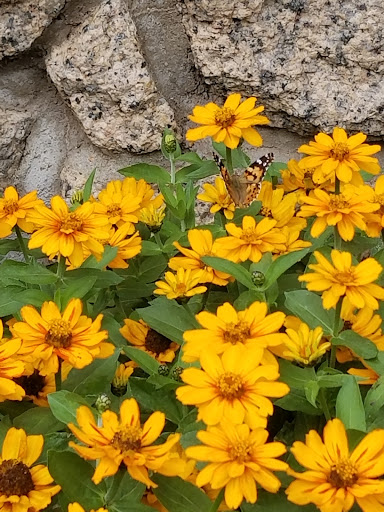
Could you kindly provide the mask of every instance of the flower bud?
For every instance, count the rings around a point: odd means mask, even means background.
[[[258,271],[253,271],[251,275],[251,279],[254,285],[260,287],[264,285],[265,281],[265,276],[262,272]]]
[[[175,136],[173,135],[175,134],[166,134],[164,138],[164,147],[167,153],[173,153],[176,151],[177,147],[177,141]]]
[[[175,366],[172,370],[171,374],[171,378],[177,381],[180,381],[181,383],[181,375],[183,372],[184,368],[179,366]]]
[[[83,190],[78,190],[73,193],[71,198],[70,201],[72,205],[77,204],[75,203],[82,204],[83,204]]]
[[[164,376],[168,376],[169,374],[169,369],[167,365],[165,364],[163,364],[158,367],[158,374]]]
[[[111,404],[111,400],[110,399],[106,393],[101,393],[97,398],[95,404],[95,406],[99,414],[101,414],[107,410],[110,409]]]

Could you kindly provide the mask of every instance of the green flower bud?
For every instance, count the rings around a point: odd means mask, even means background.
[[[173,153],[176,151],[177,147],[177,142],[176,138],[174,134],[169,133],[164,136],[164,148],[167,153]]]
[[[111,404],[111,400],[110,399],[106,393],[101,393],[96,400],[95,405],[96,408],[99,414],[101,414],[109,409],[110,409]]]
[[[181,375],[183,372],[184,368],[180,367],[181,366],[177,366],[173,368],[171,374],[171,378],[175,380],[180,382],[182,381],[181,376]]]
[[[254,285],[260,287],[264,285],[265,281],[265,276],[262,272],[258,271],[253,271],[251,275],[251,278]]]
[[[158,367],[158,374],[164,376],[168,376],[169,374],[169,369],[167,365],[165,364],[163,364]]]

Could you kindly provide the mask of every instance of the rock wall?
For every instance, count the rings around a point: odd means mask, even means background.
[[[384,138],[384,51],[383,47],[384,5],[380,0],[195,0],[5,0],[0,1],[0,188],[15,183],[23,192],[36,188],[45,199],[56,193],[68,194],[81,186],[93,168],[98,168],[96,183],[99,188],[109,179],[118,178],[117,169],[141,160],[159,163],[163,160],[158,150],[163,128],[171,125],[182,138],[188,125],[187,117],[194,105],[223,100],[228,92],[239,91],[247,96],[256,95],[265,106],[272,128],[261,128],[266,147],[250,150],[253,156],[272,149],[280,161],[295,156],[296,148],[318,130],[330,130],[338,124],[352,131],[365,131],[377,140]],[[196,146],[209,155],[208,143],[201,142]]]

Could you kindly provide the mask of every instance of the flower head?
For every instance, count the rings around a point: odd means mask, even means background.
[[[95,208],[97,212],[102,214],[108,218],[110,224],[120,227],[127,223],[131,228],[131,234],[134,230],[133,223],[138,223],[138,212],[140,208],[141,196],[135,195],[133,190],[125,190],[128,188],[123,186],[125,181],[115,180],[108,183],[105,189],[101,190],[98,196]]]
[[[21,340],[10,340],[3,338],[3,324],[0,318],[0,398],[0,402],[7,400],[16,400],[20,401],[25,395],[25,391],[18,383],[11,380],[20,376],[21,376],[25,368],[24,364],[20,359],[18,353],[21,346]]]
[[[51,498],[61,490],[60,485],[53,485],[53,479],[50,474],[47,467],[41,464],[35,465],[36,460],[40,457],[43,449],[44,441],[43,435],[35,435],[27,436],[24,430],[11,427],[4,438],[0,462],[0,502],[2,510],[9,512],[28,512],[33,511],[37,512],[46,508],[51,502]]]
[[[99,315],[95,320],[82,315],[82,304],[80,299],[71,299],[62,314],[54,302],[44,302],[40,313],[32,306],[24,306],[21,310],[22,322],[16,322],[12,328],[14,333],[22,342],[20,352],[27,360],[38,361],[37,366],[42,376],[57,372],[59,368],[59,359],[67,361],[75,368],[83,368],[88,365],[96,358],[103,358],[108,357],[114,352],[114,345],[105,342],[108,336],[107,330],[100,330],[103,315]]]
[[[148,227],[153,233],[159,230],[165,217],[165,210],[166,206],[164,204],[158,207],[154,204],[150,204],[149,206],[141,208],[139,216],[139,220],[148,226]]]
[[[68,512],[86,512],[85,510],[79,503],[75,502],[73,503],[69,503],[68,506]],[[108,512],[108,510],[104,508],[101,507],[96,510],[92,509],[88,511],[90,512]]]
[[[214,214],[222,210],[227,220],[232,220],[234,216],[235,204],[232,199],[227,190],[224,180],[220,177],[215,177],[215,185],[209,183],[203,184],[204,192],[197,195],[197,199],[208,203],[212,203],[212,207],[210,208],[210,212]]]
[[[108,268],[128,268],[129,266],[126,260],[132,259],[141,252],[142,246],[142,240],[137,231],[131,236],[127,237],[131,232],[129,222],[116,230],[109,239],[108,244],[112,247],[117,247],[118,251],[114,259],[107,264]]]
[[[295,231],[300,231],[306,227],[306,220],[295,217],[297,199],[295,194],[289,194],[284,196],[284,189],[277,189],[273,190],[272,183],[267,181],[263,181],[258,199],[262,204],[259,214],[263,216],[276,220],[276,228],[286,227]]]
[[[245,424],[236,425],[229,421],[217,426],[208,427],[206,431],[199,431],[197,437],[203,444],[199,446],[193,446],[186,449],[187,456],[208,463],[198,475],[195,484],[200,487],[210,483],[213,490],[225,487],[225,501],[229,508],[237,509],[244,499],[250,503],[255,503],[257,499],[256,482],[269,492],[276,493],[280,487],[281,483],[271,471],[284,471],[288,468],[286,463],[277,459],[286,452],[285,446],[279,442],[267,443],[269,432],[260,428],[252,430]]]
[[[111,389],[112,393],[116,396],[122,396],[126,393],[128,381],[134,370],[134,367],[128,363],[129,364],[119,364],[114,376],[113,380],[111,384]]]
[[[379,479],[384,473],[383,457],[384,453],[384,430],[378,429],[367,434],[354,450],[350,452],[345,428],[342,422],[337,418],[329,421],[324,428],[323,435],[323,441],[317,431],[311,430],[306,436],[305,443],[298,441],[294,442],[291,450],[298,463],[309,470],[301,473],[288,469],[288,473],[296,478],[287,489],[288,500],[298,505],[313,503],[323,512],[348,512],[352,507],[355,501],[364,512],[369,512],[381,509],[377,495],[384,492],[384,481]]]
[[[310,141],[308,145],[302,145],[297,151],[310,155],[303,158],[299,163],[300,168],[319,168],[318,173],[314,175],[314,181],[318,183],[326,181],[335,175],[341,181],[346,183],[353,182],[356,184],[362,183],[362,179],[359,174],[360,169],[372,174],[379,174],[380,168],[377,158],[370,156],[380,151],[381,147],[378,145],[363,144],[368,136],[362,133],[348,137],[344,129],[335,126],[332,137],[324,133],[320,133],[315,136],[315,141]]]
[[[314,178],[317,177],[316,173],[320,171],[320,177],[322,178],[321,168],[300,168],[299,161],[292,159],[287,162],[287,169],[281,170],[282,184],[277,186],[277,188],[282,188],[286,193],[295,192],[298,198],[298,202],[301,202],[302,197],[305,197],[309,191],[317,188],[321,188],[329,191],[334,192],[335,188],[334,181],[334,174],[330,173],[333,180],[329,179],[328,181],[319,183],[314,181]]]
[[[228,147],[232,149],[237,147],[242,137],[250,144],[256,146],[262,146],[262,139],[260,135],[252,126],[254,125],[269,124],[268,118],[260,114],[264,109],[263,105],[255,108],[256,97],[250,97],[241,103],[241,95],[238,93],[232,93],[226,100],[222,108],[211,102],[203,106],[196,106],[193,110],[193,115],[189,116],[190,120],[203,126],[196,128],[189,129],[186,134],[186,139],[193,142],[209,136],[216,142],[222,142]]]
[[[55,374],[53,373],[44,376],[39,373],[38,370],[34,370],[32,374],[28,375],[23,375],[15,379],[16,383],[21,386],[25,393],[25,398],[31,399],[33,403],[41,407],[49,407],[47,396],[48,394],[56,391]]]
[[[125,464],[131,477],[149,486],[158,487],[149,477],[148,470],[161,472],[161,467],[169,457],[170,450],[179,440],[180,434],[171,435],[165,443],[153,445],[163,430],[165,423],[165,415],[161,412],[155,411],[142,426],[140,422],[140,412],[136,400],[132,398],[124,401],[120,408],[120,418],[113,412],[109,410],[101,413],[102,425],[98,425],[90,409],[86,406],[81,406],[77,411],[77,419],[78,427],[71,423],[68,426],[76,437],[86,446],[78,445],[73,442],[68,443],[73,448],[85,459],[99,461],[92,479],[97,485],[105,477],[114,475],[118,470],[121,463]],[[169,464],[167,468],[168,476],[175,476],[185,465],[179,463],[179,459],[174,461],[173,472]]]
[[[281,230],[281,234],[285,235],[286,239],[285,243],[276,247],[273,251],[273,259],[275,259],[279,256],[292,252],[310,247],[312,245],[311,242],[300,239],[300,231],[296,231],[285,226]]]
[[[374,310],[378,309],[379,305],[377,299],[384,300],[384,289],[373,282],[379,277],[383,267],[373,258],[367,258],[354,267],[352,264],[352,255],[348,252],[343,252],[336,250],[332,250],[331,254],[332,264],[318,251],[313,252],[318,264],[310,264],[309,267],[312,271],[298,277],[299,281],[307,281],[307,290],[322,292],[323,305],[325,309],[335,308],[340,297],[346,297],[354,307],[360,309],[366,306]]]
[[[380,237],[382,230],[384,226],[384,176],[379,176],[375,184],[373,192],[373,196],[370,201],[380,207],[372,213],[366,213],[364,217],[366,223],[366,227],[365,231],[369,237]]]
[[[33,191],[20,198],[17,191],[13,186],[5,188],[4,195],[0,200],[0,227],[5,223],[13,227],[17,224],[23,231],[30,233],[34,230],[34,225],[29,220],[29,215],[35,208],[39,208],[43,204],[43,200],[37,199],[37,192]]]
[[[157,287],[154,291],[155,294],[160,295],[164,295],[169,299],[173,299],[187,297],[191,297],[197,294],[202,294],[207,290],[207,286],[198,286],[204,273],[204,270],[178,268],[175,275],[171,272],[165,272],[164,281],[156,281],[155,283]]]

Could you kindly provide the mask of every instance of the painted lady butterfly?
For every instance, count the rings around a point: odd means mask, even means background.
[[[268,153],[257,160],[248,167],[245,170],[242,176],[236,175],[237,174],[230,175],[222,160],[216,155],[214,155],[215,160],[219,168],[228,192],[236,206],[240,208],[246,208],[257,198],[260,192],[262,182],[264,178],[269,166],[274,159],[274,155],[272,153]]]

